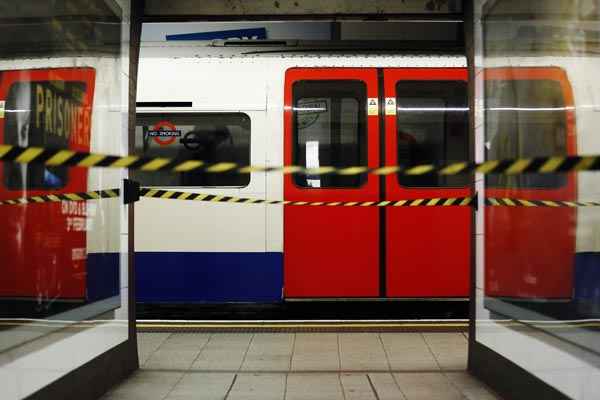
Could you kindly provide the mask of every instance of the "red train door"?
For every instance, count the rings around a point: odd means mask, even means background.
[[[467,160],[469,155],[467,88],[467,70],[462,68],[414,68],[410,69],[385,69],[384,74],[386,150],[385,163],[404,165],[430,163],[440,163]],[[472,211],[470,207],[387,207],[385,211],[386,251],[386,292],[388,297],[468,297],[470,254],[470,220]],[[387,200],[462,197],[470,195],[469,177],[465,175],[444,177],[436,175],[414,176],[388,175],[386,179],[385,196]]]
[[[489,206],[485,213],[485,292],[487,296],[513,298],[567,299],[572,297],[575,253],[576,210],[572,208],[536,207],[505,207]],[[486,105],[486,146],[488,159],[516,158],[573,155],[577,154],[574,102],[573,93],[565,71],[557,67],[506,67],[485,70],[486,97],[494,100]],[[489,175],[486,179],[486,197],[517,198],[533,200],[576,200],[576,179],[574,174],[544,175],[529,174],[520,176]]]
[[[286,72],[284,102],[285,163],[314,168],[322,166],[349,166],[362,165],[376,168],[379,164],[379,123],[377,70],[373,68],[294,68]],[[301,298],[306,297],[379,297],[379,210],[374,207],[312,207],[284,206],[284,275],[285,297]],[[377,201],[379,197],[379,178],[373,175],[351,176],[329,175],[287,175],[284,179],[284,195],[287,200],[324,201]]]

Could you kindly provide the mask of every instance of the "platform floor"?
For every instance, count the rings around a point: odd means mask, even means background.
[[[445,400],[464,399],[491,400],[500,398],[466,372],[467,338],[463,333],[221,333],[208,334],[188,333],[140,333],[138,338],[141,369],[130,378],[107,394],[102,400],[129,400],[282,399],[366,399]]]

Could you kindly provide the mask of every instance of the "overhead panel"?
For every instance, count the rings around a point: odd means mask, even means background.
[[[205,0],[201,2],[193,0],[145,0],[145,16],[147,20],[194,19],[237,19],[244,18],[249,19],[256,18],[291,19],[300,17],[319,18],[368,16],[377,15],[382,17],[391,16],[414,15],[438,15],[462,13],[462,0],[384,0],[366,1],[344,0],[325,1],[319,0],[273,0],[237,1]]]

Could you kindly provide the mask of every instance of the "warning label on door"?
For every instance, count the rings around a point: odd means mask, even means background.
[[[385,99],[385,115],[396,115],[396,103],[395,98],[391,97],[389,97]]]
[[[378,99],[376,98],[368,98],[368,103],[367,101],[368,109],[368,114],[369,116],[374,115],[378,115]]]

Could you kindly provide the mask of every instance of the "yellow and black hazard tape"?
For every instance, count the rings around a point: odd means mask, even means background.
[[[231,196],[188,192],[146,188],[141,188],[139,197],[181,200],[224,203],[282,205],[301,206],[313,206],[376,207],[404,207],[427,206],[470,206],[476,203],[477,196],[448,198],[429,198],[394,200],[376,201],[308,201],[274,200]],[[600,202],[586,201],[542,200],[531,200],[512,198],[485,198],[485,205],[491,206],[532,207],[581,207],[600,206]]]
[[[485,204],[489,206],[503,206],[516,207],[520,206],[529,207],[589,207],[600,206],[600,202],[592,201],[576,201],[554,200],[533,200],[510,198],[485,198]]]
[[[210,202],[235,203],[242,204],[264,204],[273,205],[275,204],[297,206],[333,206],[356,207],[383,207],[388,206],[392,207],[407,206],[469,206],[473,201],[475,197],[440,198],[380,201],[302,201],[280,200],[273,200],[230,196],[198,193],[142,188],[140,191],[140,197],[153,198]]]
[[[0,200],[0,205],[18,205],[32,203],[42,203],[68,201],[76,201],[95,200],[107,198],[116,198],[120,196],[120,189],[110,189],[84,192],[53,194],[41,195],[5,200]]]
[[[308,201],[274,200],[199,193],[145,188],[140,188],[140,197],[178,200],[246,204],[254,204],[306,206],[380,207],[451,206],[470,206],[475,204],[477,197],[431,198],[373,201]],[[95,200],[109,198],[116,198],[120,196],[120,188],[84,192],[49,194],[3,200],[0,200],[0,205],[16,205],[32,203],[41,203],[67,201],[78,201]],[[485,198],[485,205],[492,206],[527,207],[583,207],[600,206],[600,201],[533,200],[510,198]]]
[[[143,171],[164,171],[179,173],[195,171],[207,173],[224,173],[245,174],[253,172],[281,172],[285,174],[297,174],[320,175],[333,174],[350,176],[363,174],[388,175],[392,174],[413,175],[435,174],[444,175],[454,175],[473,172],[484,174],[501,174],[516,175],[530,173],[544,174],[549,173],[560,173],[574,171],[593,171],[600,170],[600,155],[582,156],[546,157],[519,159],[492,160],[481,163],[462,161],[443,165],[427,164],[412,166],[387,166],[376,168],[371,168],[364,166],[354,166],[342,167],[324,166],[317,168],[305,168],[301,166],[244,166],[230,162],[208,163],[200,160],[138,156],[134,155],[120,156],[75,151],[64,149],[49,149],[37,147],[24,147],[2,144],[0,148],[0,161],[23,163],[34,163],[52,166],[119,168]]]

